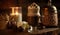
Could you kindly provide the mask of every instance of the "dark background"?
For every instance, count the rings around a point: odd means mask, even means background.
[[[35,2],[39,4],[41,4],[42,1],[44,3],[48,1],[46,0],[0,0],[0,8],[6,8],[12,6],[26,6],[33,2]],[[60,6],[60,0],[52,0],[52,2],[59,10]]]

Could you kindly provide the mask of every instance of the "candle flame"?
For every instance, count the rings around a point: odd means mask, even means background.
[[[17,12],[15,12],[15,15],[19,15],[19,13]]]

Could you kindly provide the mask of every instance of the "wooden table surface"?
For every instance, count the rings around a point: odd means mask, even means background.
[[[59,28],[46,28],[44,29],[39,30],[32,32],[29,33],[33,34],[40,34],[53,31],[59,30]]]
[[[47,28],[39,30],[32,32],[25,32],[23,33],[22,31],[20,35],[24,34],[22,35],[26,35],[35,34],[33,35],[37,34],[41,34],[49,32],[53,32],[59,30],[59,28]]]
[[[0,29],[0,35],[26,35],[37,34],[41,34],[53,31],[59,30],[59,28],[44,28],[46,29],[42,29],[34,32],[30,32],[30,33],[26,31],[22,32],[16,32],[12,30],[7,30],[1,31]]]

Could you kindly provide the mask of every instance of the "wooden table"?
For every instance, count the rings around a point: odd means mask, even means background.
[[[31,34],[41,34],[49,32],[52,32],[51,35],[58,35],[58,32],[59,28],[47,28],[39,30],[32,32],[28,33]]]
[[[51,32],[51,35],[58,35],[58,32],[59,28],[46,28],[44,29],[38,30],[34,32],[30,32],[30,33],[26,31],[22,32],[16,32],[12,30],[4,30],[0,31],[0,35],[2,34],[3,35],[43,35],[41,34],[45,35],[47,34],[48,32],[48,35],[49,35],[49,32]],[[46,33],[46,34],[45,34],[45,33]]]

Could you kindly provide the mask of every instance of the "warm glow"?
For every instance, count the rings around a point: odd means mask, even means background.
[[[12,9],[12,13],[9,15],[19,15],[18,12],[18,7],[11,7]]]
[[[17,12],[13,13],[9,14],[11,15],[19,15],[19,13]]]
[[[14,16],[14,19],[16,16],[17,26],[18,28],[23,25],[22,22],[22,14],[21,7],[11,7],[12,11],[10,15],[13,16]]]
[[[15,15],[19,15],[19,13],[17,12],[15,12]]]
[[[9,15],[14,15],[14,13],[12,13]]]
[[[12,8],[12,13],[9,15],[14,15],[14,7],[10,7]]]

